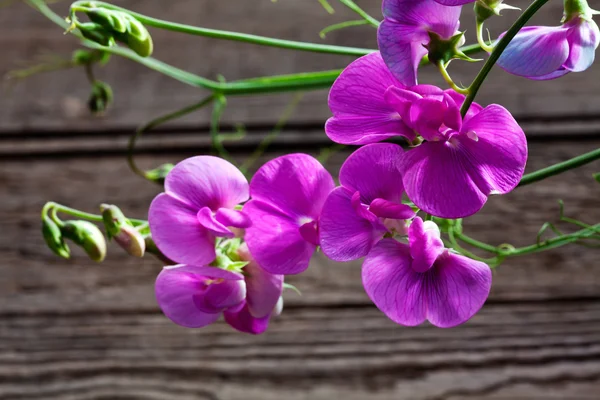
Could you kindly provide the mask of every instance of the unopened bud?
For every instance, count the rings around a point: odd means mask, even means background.
[[[145,175],[147,179],[164,186],[165,179],[168,174],[174,167],[174,165],[170,163],[166,163],[154,169],[146,171]]]
[[[113,205],[102,204],[100,207],[102,214],[104,224],[108,238],[113,240],[129,254],[136,257],[143,257],[146,249],[145,241],[143,236],[129,221],[118,207]]]
[[[142,57],[147,57],[151,55],[153,51],[153,42],[149,33],[143,24],[136,19],[127,14],[124,14],[128,22],[127,31],[123,33],[119,33],[115,32],[115,38],[119,41],[125,44],[132,50]]]
[[[113,93],[111,87],[106,83],[99,81],[94,81],[92,88],[92,92],[88,101],[88,106],[90,110],[93,114],[100,114],[104,113],[112,102],[113,98]]]
[[[42,219],[42,231],[44,239],[49,248],[57,255],[64,258],[69,259],[70,257],[70,250],[64,239],[60,229],[56,223],[47,216]]]
[[[86,65],[98,62],[103,65],[109,61],[110,57],[110,53],[104,51],[96,50],[88,50],[78,49],[73,52],[72,57],[72,61],[77,65]]]
[[[91,8],[85,13],[90,19],[91,21],[103,26],[107,31],[112,32],[116,32],[123,33],[127,31],[128,23],[127,19],[125,17],[127,14],[117,11],[101,8]]]
[[[87,221],[68,221],[61,227],[61,231],[64,236],[83,248],[92,261],[102,262],[106,255],[106,242],[104,236],[97,226]]]
[[[114,36],[101,25],[93,22],[88,23],[77,23],[77,27],[85,38],[103,46],[113,46],[115,43]]]

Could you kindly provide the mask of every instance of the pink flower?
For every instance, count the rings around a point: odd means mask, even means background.
[[[242,209],[250,218],[253,225],[246,230],[245,239],[254,258],[263,269],[275,274],[297,274],[307,269],[311,258],[319,243],[318,236],[318,220],[324,201],[335,185],[331,176],[317,160],[307,154],[291,154],[269,161],[259,169],[252,179],[250,185],[251,200]]]
[[[435,86],[421,85],[407,88],[393,79],[379,54],[372,53],[357,60],[347,67],[332,87],[329,98],[329,104],[334,116],[327,121],[326,132],[331,139],[340,143],[368,144],[398,135],[414,140],[415,132],[423,138],[425,142],[403,154],[399,175],[407,195],[423,211],[442,218],[461,218],[474,214],[482,208],[489,195],[508,193],[518,184],[523,174],[527,157],[527,147],[525,135],[510,113],[498,104],[483,108],[474,102],[463,120],[458,109],[465,97],[451,90],[443,91]]]
[[[433,0],[383,0],[383,14],[385,18],[378,30],[378,44],[383,58],[391,71],[404,86],[417,85],[417,71],[419,63],[428,52],[427,47],[431,39],[430,34],[436,35],[443,40],[448,40],[458,33],[461,7],[449,7]],[[445,0],[446,4],[455,3],[464,5],[464,1],[460,2]]]
[[[323,205],[320,221],[320,245],[325,255],[336,261],[350,261],[366,256],[373,247],[389,232],[404,232],[407,219],[410,219],[416,215],[410,206],[402,204],[403,187],[400,165],[404,152],[400,146],[394,144],[383,143],[364,146],[352,154],[343,164],[339,175],[341,186],[332,191]]]
[[[436,326],[444,328],[456,326],[467,321],[481,308],[488,296],[491,288],[492,276],[490,268],[484,263],[454,253],[444,248],[438,227],[432,221],[424,222],[416,217],[409,228],[408,244],[401,243],[391,238],[380,241],[369,254],[363,263],[362,276],[364,288],[375,305],[393,321],[406,326],[416,326],[427,320]]]
[[[207,265],[215,259],[215,238],[220,237],[231,238],[235,235],[231,228],[246,228],[250,226],[250,220],[243,212],[233,209],[236,205],[247,200],[249,190],[246,178],[235,166],[220,158],[209,156],[197,156],[185,160],[176,165],[165,179],[165,192],[158,195],[153,201],[149,210],[149,223],[153,239],[163,254],[176,262],[191,265]]]

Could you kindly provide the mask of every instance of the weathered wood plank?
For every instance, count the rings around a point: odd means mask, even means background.
[[[600,302],[501,304],[488,306],[471,321],[459,329],[443,330],[427,326],[411,329],[396,326],[373,307],[315,308],[287,308],[264,335],[257,337],[237,334],[222,322],[197,332],[177,327],[159,314],[125,313],[46,314],[3,316],[0,326],[0,397],[8,399],[201,399],[237,400],[257,399],[276,400],[284,398],[293,400],[345,398],[352,400],[373,399],[377,400],[406,399],[416,400],[469,399],[528,399],[595,398],[600,387]]]
[[[105,119],[90,118],[85,105],[89,89],[83,71],[65,71],[37,76],[15,86],[13,90],[0,98],[0,131],[87,129],[100,130],[113,127],[135,127],[154,117],[198,101],[201,93],[137,65],[115,57],[108,66],[98,71],[99,78],[111,83],[115,90],[115,105]],[[356,17],[340,6],[335,16],[326,14],[315,1],[280,1],[274,4],[269,0],[238,1],[184,0],[169,3],[168,8],[163,1],[122,0],[117,4],[154,16],[214,28],[234,29],[245,32],[298,40],[321,41],[316,32],[329,24]],[[321,70],[344,67],[351,61],[350,57],[296,52],[175,34],[153,30],[157,57],[178,66],[213,79],[220,73],[230,80],[268,74]],[[518,116],[562,117],[599,114],[600,108],[600,80],[592,79],[600,70],[600,66],[596,65],[584,73],[573,74],[552,82],[534,82],[511,76],[498,69],[482,89],[478,101],[484,104],[495,102],[504,105]],[[16,2],[0,12],[0,45],[3,49],[3,56],[0,60],[0,74],[15,68],[20,63],[33,60],[42,52],[54,52],[67,56],[76,46],[75,39],[61,34],[60,29],[21,3]],[[224,121],[235,123],[271,123],[278,120],[290,95],[232,98]],[[329,115],[325,91],[307,93],[292,121],[323,123]],[[375,47],[375,31],[369,26],[332,33],[327,39],[328,43],[366,47]],[[557,24],[561,16],[561,2],[556,1],[544,6],[536,23]],[[452,65],[451,71],[457,81],[467,83],[473,78],[481,64]],[[205,125],[209,119],[206,109],[178,122],[177,127]],[[505,12],[506,17],[494,19],[488,26],[497,34],[516,17],[516,13]],[[443,83],[432,68],[422,71],[421,82]],[[359,2],[375,16],[380,17],[380,1],[371,0]],[[474,30],[467,6],[463,25],[468,31],[468,40],[474,41]],[[52,7],[60,13],[66,14],[68,2],[62,2]],[[527,2],[514,2],[524,7]]]
[[[2,266],[0,284],[0,312],[60,312],[94,310],[155,310],[152,285],[160,265],[151,258],[141,261],[125,257],[118,248],[111,245],[107,262],[96,266],[76,251],[74,259],[69,261],[52,256],[39,235],[38,216],[44,201],[51,200],[93,212],[100,202],[118,203],[131,217],[143,217],[150,201],[161,188],[141,180],[129,172],[122,157],[87,159],[63,158],[47,160],[1,161],[0,185],[3,195],[3,206],[0,212],[3,228],[0,232],[0,257]],[[538,229],[545,221],[558,219],[557,199],[564,200],[568,215],[591,222],[600,220],[600,188],[590,176],[599,169],[595,164],[529,187],[521,188],[510,195],[492,198],[483,212],[465,222],[467,231],[475,237],[497,244],[509,241],[519,246],[533,243]],[[597,298],[600,288],[598,253],[575,245],[546,253],[507,261],[496,274],[491,300],[496,301],[569,298]],[[313,265],[306,273],[290,280],[304,292],[302,298],[290,293],[289,304],[320,305],[369,304],[361,286],[360,263],[336,264],[318,256]],[[594,140],[573,143],[532,141],[528,170],[534,170],[598,147],[600,143]],[[177,161],[181,155],[141,158],[140,163],[149,167],[165,161]],[[338,153],[329,160],[328,167],[336,172],[347,153]]]

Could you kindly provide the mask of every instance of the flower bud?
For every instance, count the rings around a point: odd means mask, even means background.
[[[164,186],[165,179],[168,174],[174,167],[174,165],[170,163],[166,163],[154,169],[146,171],[145,175],[147,179]]]
[[[70,250],[64,239],[60,229],[56,223],[51,219],[49,217],[45,216],[42,221],[42,231],[44,239],[49,248],[57,255],[64,258],[69,259],[70,257]]]
[[[96,50],[88,50],[78,49],[73,52],[72,57],[72,61],[77,65],[86,65],[98,62],[103,65],[109,61],[110,57],[110,53],[104,51]]]
[[[92,88],[92,92],[88,101],[88,106],[90,110],[93,114],[100,114],[104,113],[112,102],[113,98],[113,93],[111,87],[106,83],[99,81],[94,81]]]
[[[125,16],[128,15],[122,12],[101,8],[91,8],[85,13],[91,21],[103,26],[106,30],[110,32],[114,32],[125,33],[128,27],[128,22]]]
[[[113,205],[102,204],[101,207],[104,225],[106,229],[108,238],[113,240],[129,254],[136,257],[143,257],[146,249],[146,244],[143,236],[136,228],[132,226],[128,219],[124,215],[119,208]]]
[[[153,51],[153,44],[151,36],[143,24],[136,19],[127,14],[124,14],[128,22],[127,31],[124,33],[115,33],[115,38],[119,41],[124,43],[132,50],[142,57],[147,57],[151,55]]]
[[[61,231],[64,236],[83,248],[89,257],[93,260],[99,262],[103,261],[106,255],[106,242],[104,236],[97,226],[87,221],[68,221],[61,227]]]
[[[77,23],[77,27],[85,38],[103,46],[113,46],[115,43],[114,36],[101,25],[93,22],[88,23]]]

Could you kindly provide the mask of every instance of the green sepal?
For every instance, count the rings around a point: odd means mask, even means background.
[[[145,172],[145,177],[149,180],[158,184],[163,185],[165,181],[166,177],[169,173],[174,167],[174,165],[170,163],[165,163],[167,164],[163,164],[156,168]]]
[[[435,65],[442,64],[445,66],[451,59],[461,59],[470,62],[482,61],[479,59],[474,59],[465,54],[460,48],[465,43],[464,32],[460,32],[448,39],[444,39],[434,32],[429,32],[430,42],[426,47],[428,51],[428,59]]]
[[[60,228],[64,237],[69,239],[78,245],[82,247],[90,259],[97,262],[103,261],[106,255],[106,241],[103,234],[97,226],[90,222],[81,220],[75,221],[67,221]]]
[[[503,4],[503,0],[477,0],[474,6],[475,13],[477,22],[481,22],[485,21],[493,16],[500,16],[503,10],[520,10],[520,8],[508,5],[507,4]]]
[[[48,247],[57,255],[64,258],[69,259],[70,257],[70,250],[67,244],[64,240],[63,236],[59,227],[52,219],[45,215],[42,220],[42,231],[43,237]]]

